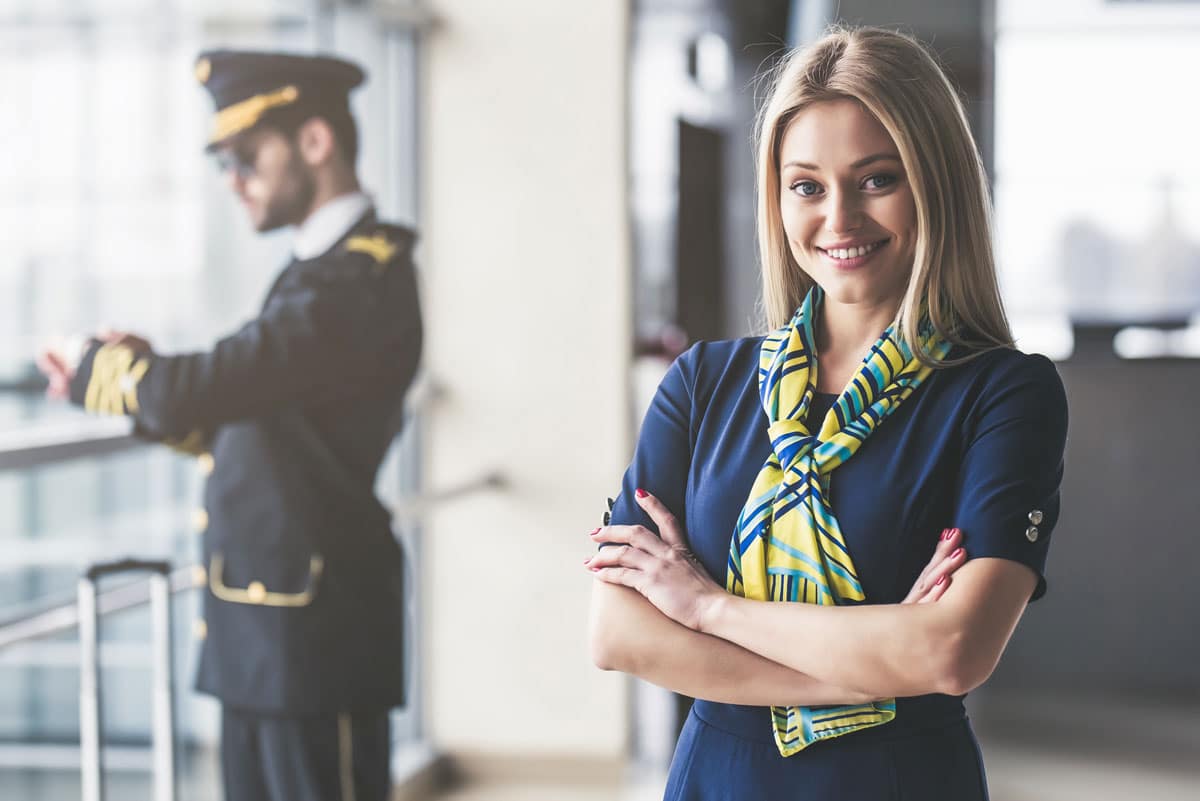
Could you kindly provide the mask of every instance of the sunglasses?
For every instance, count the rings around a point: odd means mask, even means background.
[[[222,175],[231,172],[244,181],[256,175],[257,152],[247,153],[236,148],[228,147],[217,152],[214,158],[217,169]]]

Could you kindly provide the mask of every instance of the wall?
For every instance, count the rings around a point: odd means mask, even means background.
[[[1193,578],[1200,554],[1195,521],[1200,518],[1200,495],[1191,488],[1200,472],[1200,438],[1189,398],[1200,390],[1200,361],[1180,359],[1130,361],[1077,355],[1058,366],[1067,390],[1070,418],[1061,513],[1047,567],[1048,594],[1029,607],[991,683],[996,690],[1025,689],[1052,693],[1198,700],[1196,674],[1200,648],[1195,621],[1200,608],[1200,589]]]
[[[424,89],[422,243],[427,330],[426,368],[447,392],[432,412],[428,434],[427,487],[437,490],[497,467],[510,480],[510,488],[445,505],[426,526],[424,695],[430,732],[437,746],[451,752],[611,758],[623,750],[626,728],[625,681],[593,669],[585,647],[590,580],[581,565],[590,548],[586,532],[598,524],[606,494],[614,493],[630,453],[627,407],[631,301],[625,146],[627,9],[620,3],[446,0],[433,5],[440,24],[429,36]]]

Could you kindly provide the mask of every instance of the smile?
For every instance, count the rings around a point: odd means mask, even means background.
[[[827,256],[838,261],[845,261],[857,259],[866,256],[889,241],[885,239],[876,242],[861,246],[846,248],[842,248],[826,249],[818,247],[817,249]]]

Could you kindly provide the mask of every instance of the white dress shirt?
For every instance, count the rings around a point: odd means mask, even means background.
[[[354,226],[373,205],[369,197],[360,191],[355,191],[335,198],[327,202],[310,215],[296,230],[293,245],[293,252],[297,259],[301,260],[314,258],[326,252]]]

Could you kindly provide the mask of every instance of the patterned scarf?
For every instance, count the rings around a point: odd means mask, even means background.
[[[853,455],[872,432],[930,373],[891,327],[881,336],[823,421],[817,435],[811,434],[805,423],[817,383],[817,365],[813,329],[815,312],[824,294],[814,286],[789,324],[763,339],[758,373],[760,393],[773,451],[759,473],[738,520],[731,544],[726,583],[728,592],[754,600],[836,604],[863,602],[865,597],[840,528],[827,499],[831,472]],[[887,723],[895,718],[895,699],[853,706],[772,707],[774,736],[781,755],[789,757],[816,741]],[[943,359],[950,347],[923,319],[922,343],[935,360]]]

